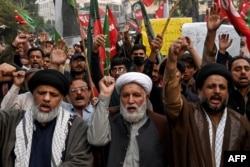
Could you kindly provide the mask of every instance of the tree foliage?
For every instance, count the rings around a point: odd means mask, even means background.
[[[199,21],[199,14],[198,10],[199,10],[198,0],[180,0],[178,5],[177,9],[174,14],[175,17],[192,17],[194,22],[197,21]]]
[[[0,0],[0,5],[1,3],[0,10],[0,25],[4,25],[8,26],[8,28],[4,30],[0,30],[0,36],[4,36],[5,38],[5,42],[7,43],[11,42],[16,35],[18,31],[18,29],[23,29],[24,27],[25,26],[18,25],[16,22],[14,15],[14,11],[17,10],[21,10],[28,14],[36,23],[36,28],[32,29],[26,26],[25,29],[29,32],[31,33],[44,31],[46,29],[50,29],[48,28],[43,28],[48,26],[44,23],[43,18],[38,15],[38,7],[35,3],[36,0]]]

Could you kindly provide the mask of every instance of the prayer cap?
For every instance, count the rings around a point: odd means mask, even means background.
[[[120,92],[123,86],[129,83],[136,83],[140,85],[145,91],[148,94],[150,94],[152,87],[152,80],[146,75],[140,72],[129,72],[120,76],[116,81],[115,87],[118,94],[120,94]]]

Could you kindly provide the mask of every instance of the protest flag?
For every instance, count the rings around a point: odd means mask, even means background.
[[[139,32],[141,32],[141,28],[138,23],[136,19],[132,18],[130,18],[127,22],[130,26],[132,28],[136,31]]]
[[[105,52],[104,69],[104,73],[105,75],[109,75],[110,63],[110,58],[112,58],[116,53],[116,43],[118,38],[117,23],[114,16],[112,12],[108,6],[107,4],[106,7],[106,11],[104,20],[103,31],[104,35],[106,35],[105,48]]]
[[[155,37],[152,27],[151,23],[150,22],[149,18],[147,14],[146,9],[142,2],[141,1],[137,1],[139,2],[134,3],[132,7],[133,8],[133,12],[137,11],[139,9],[141,10],[145,26],[146,27],[146,31],[149,41],[154,39]]]
[[[90,10],[90,6],[85,6],[87,7],[81,8],[79,10],[79,20],[81,24],[81,26],[86,27],[88,27],[90,12],[89,14]],[[101,16],[105,13],[104,10],[103,11],[100,7],[99,10],[99,15]]]
[[[154,1],[155,0],[142,0],[142,1],[146,7],[148,7],[152,5]]]
[[[17,23],[30,26],[31,28],[35,28],[36,25],[34,20],[26,14],[23,12],[19,10],[15,10],[15,18]]]
[[[155,18],[163,18],[164,10],[164,3],[162,3],[156,11],[155,16]]]
[[[55,28],[57,32],[65,41],[67,45],[68,46],[72,45],[80,41],[81,40],[80,33],[79,25],[77,19],[76,5],[74,0],[55,0]]]
[[[245,22],[240,16],[240,15],[233,5],[231,0],[220,0],[220,3],[222,11],[225,11],[226,14],[230,23],[234,26],[234,28],[244,36],[247,38],[247,45],[249,51],[250,49],[250,30],[246,23]]]
[[[242,3],[242,4],[240,8],[240,15],[242,19],[244,19],[250,29],[250,2],[246,1],[248,0],[243,0]]]
[[[109,32],[110,48],[110,56],[111,58],[116,55],[117,51],[116,49],[116,45],[118,38],[117,22],[115,17],[114,15],[108,6],[107,5],[107,10],[106,14],[108,15],[108,26]],[[106,16],[105,17],[106,19]]]
[[[109,26],[109,14],[108,10],[109,8],[107,4],[106,6],[106,12],[104,21],[103,32],[105,36],[106,34],[105,49],[105,53],[106,53],[105,55],[106,57],[104,61],[104,75],[107,76],[109,75],[110,61],[110,41]]]
[[[102,25],[99,12],[99,8],[98,1],[96,0],[91,0],[90,3],[90,12],[88,28],[87,33],[87,55],[90,68],[91,70],[91,58],[93,41],[93,37],[95,37],[98,35],[103,33],[102,29]],[[99,66],[101,70],[102,74],[104,74],[103,62],[105,59],[105,49],[102,45],[100,48],[99,46],[99,56],[100,60],[99,62]]]

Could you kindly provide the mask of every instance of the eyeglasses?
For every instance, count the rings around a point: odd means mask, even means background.
[[[84,92],[88,90],[88,87],[82,86],[84,87],[75,88],[69,89],[69,92],[72,93],[76,93],[80,90],[82,92]]]
[[[119,67],[117,68],[112,68],[111,71],[113,73],[118,73],[116,72],[121,73],[125,71],[125,68],[123,67]]]

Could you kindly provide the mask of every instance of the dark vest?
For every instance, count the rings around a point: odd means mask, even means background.
[[[161,145],[159,133],[152,119],[149,117],[145,124],[139,129],[139,134],[136,138],[138,144],[139,150],[139,163],[141,167],[162,167],[166,166],[166,156],[164,152],[164,147],[162,143]],[[123,166],[126,154],[127,149],[129,144],[130,134],[130,127],[129,123],[125,121],[119,113],[118,113],[113,116],[110,119],[111,131],[112,139],[108,146],[107,167],[114,167]]]

